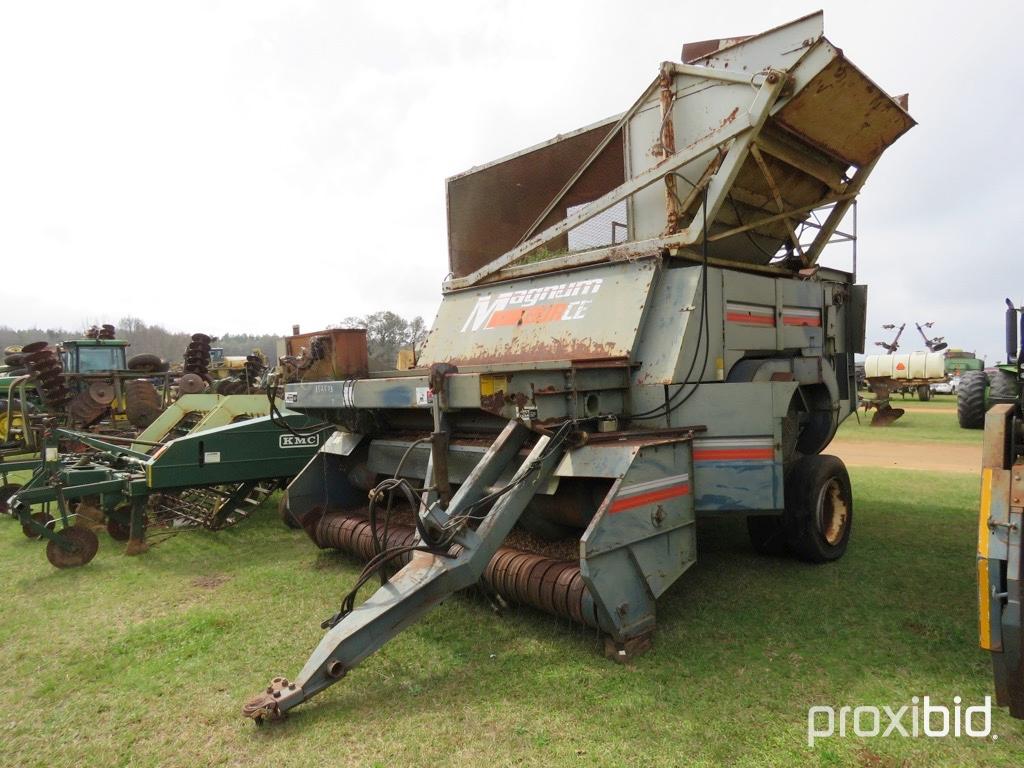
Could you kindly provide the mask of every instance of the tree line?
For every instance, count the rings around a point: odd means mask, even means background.
[[[347,317],[336,326],[346,328],[366,328],[371,370],[395,369],[400,349],[412,349],[418,356],[419,348],[426,336],[427,329],[422,317],[418,316],[408,320],[391,311],[379,311],[368,315]],[[139,318],[127,316],[114,323],[116,338],[126,340],[130,345],[127,356],[143,353],[155,354],[173,363],[182,360],[192,333],[169,331],[159,325],[149,325]],[[222,333],[211,346],[223,348],[226,356],[247,355],[258,349],[272,362],[276,361],[283,336],[267,334]],[[85,329],[35,328],[14,329],[8,326],[0,326],[0,349],[10,346],[22,346],[39,340],[55,345],[65,340],[85,338]],[[197,328],[192,332],[203,332],[214,336],[209,329]]]

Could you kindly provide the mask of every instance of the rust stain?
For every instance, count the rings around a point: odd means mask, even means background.
[[[500,414],[506,403],[506,397],[503,390],[499,390],[489,395],[481,394],[480,401],[480,406],[482,410],[496,414]]]
[[[685,147],[687,149],[693,148],[698,144],[712,137],[737,119],[739,111],[739,107],[735,107],[728,115],[720,120],[719,125],[709,131],[705,134],[699,137]]]
[[[445,362],[457,364],[463,366],[560,360],[568,361],[602,359],[628,359],[628,350],[623,350],[613,343],[596,341],[591,337],[582,338],[568,337],[535,342],[530,345],[519,339],[513,339],[503,346],[498,348],[478,344],[466,354],[445,358]]]

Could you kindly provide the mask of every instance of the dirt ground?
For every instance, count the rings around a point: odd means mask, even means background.
[[[943,443],[900,443],[881,441],[845,441],[840,438],[833,441],[825,452],[839,457],[849,466],[884,467],[970,474],[978,474],[981,463],[981,446]]]

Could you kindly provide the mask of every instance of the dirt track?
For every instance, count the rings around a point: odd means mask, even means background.
[[[848,466],[882,467],[973,474],[980,473],[981,455],[981,446],[944,443],[900,443],[880,441],[846,441],[836,438],[824,452],[840,457]]]

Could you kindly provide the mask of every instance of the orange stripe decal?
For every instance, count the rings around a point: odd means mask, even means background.
[[[682,496],[688,495],[691,489],[688,482],[683,484],[614,500],[609,509],[610,514],[616,513],[648,504]]]
[[[743,448],[741,449],[696,449],[693,453],[693,461],[722,461],[745,460],[769,460],[774,459],[774,448]]]
[[[728,312],[726,315],[726,321],[740,323],[771,326],[775,325],[774,317],[770,315],[757,315],[733,312]]]
[[[514,309],[498,310],[493,313],[487,323],[486,327],[491,328],[533,324],[540,324],[563,318],[564,314],[568,307],[564,302],[555,304],[540,305],[522,309]]]

